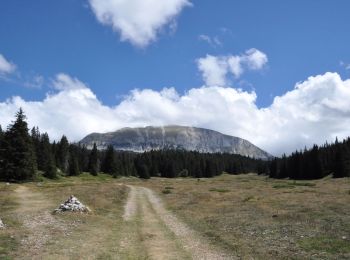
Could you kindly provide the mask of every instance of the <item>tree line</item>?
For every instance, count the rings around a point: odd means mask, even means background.
[[[0,180],[7,181],[19,181],[34,180],[41,175],[48,178],[54,179],[60,176],[76,176],[85,171],[95,175],[101,172],[109,174],[115,177],[122,176],[135,176],[143,178],[148,178],[155,176],[171,178],[178,177],[213,177],[223,173],[236,174],[253,172],[267,175],[272,178],[311,179],[321,178],[331,174],[335,177],[350,177],[350,138],[341,142],[337,140],[332,144],[326,144],[320,147],[314,145],[310,150],[297,151],[288,156],[284,155],[280,158],[275,158],[269,161],[260,160],[238,155],[217,153],[213,154],[195,152],[180,150],[169,150],[151,151],[143,153],[137,153],[122,151],[116,151],[111,145],[105,150],[98,150],[96,144],[90,149],[78,143],[70,143],[64,135],[58,142],[51,142],[48,133],[41,133],[37,126],[29,131],[24,112],[21,108],[15,115],[15,121],[10,124],[4,132],[0,125]]]
[[[304,149],[304,151],[296,151],[289,156],[283,155],[282,158],[276,158],[270,162],[268,171],[270,177],[275,178],[307,179],[319,179],[331,174],[336,178],[346,177],[350,177],[350,138],[348,138],[341,142],[339,142],[336,138],[335,143],[331,144],[326,143],[325,145],[321,146],[314,145],[311,149]]]
[[[51,142],[48,133],[40,133],[39,127],[34,127],[29,131],[24,112],[21,108],[15,115],[15,121],[10,124],[4,132],[0,125],[0,180],[7,181],[19,181],[34,180],[41,175],[48,178],[54,179],[60,176],[76,176],[86,171],[96,176],[99,172],[107,173],[115,177],[120,176],[137,176],[143,178],[149,178],[153,176],[158,176],[171,178],[176,177],[212,177],[225,172],[232,174],[254,172],[267,167],[262,167],[266,162],[238,155],[226,154],[205,154],[180,150],[171,150],[153,151],[142,153],[115,151],[112,145],[105,150],[99,151],[95,143],[91,150],[82,144],[70,143],[64,135],[58,142]]]

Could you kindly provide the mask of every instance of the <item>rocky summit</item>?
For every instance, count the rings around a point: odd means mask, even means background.
[[[53,211],[56,213],[68,211],[79,212],[90,212],[90,209],[80,202],[75,196],[71,195],[68,200],[67,200],[56,209]]]
[[[248,141],[241,138],[227,135],[212,130],[201,128],[181,126],[171,126],[157,127],[150,126],[142,128],[123,128],[114,132],[104,133],[94,133],[89,135],[82,139],[80,143],[86,145],[90,150],[95,142],[99,150],[106,149],[108,145],[112,145],[116,150],[138,152],[143,152],[152,150],[173,149],[179,149],[189,151],[197,151],[203,153],[225,153],[236,154],[261,159],[270,159],[271,155]]]

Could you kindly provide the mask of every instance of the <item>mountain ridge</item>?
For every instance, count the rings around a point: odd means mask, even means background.
[[[171,125],[165,126],[150,126],[133,128],[129,127],[125,127],[113,132],[103,133],[91,133],[84,138],[79,142],[91,149],[95,142],[99,150],[106,149],[108,145],[112,145],[117,150],[137,152],[144,152],[152,150],[173,149],[178,149],[190,151],[197,151],[203,153],[223,153],[238,154],[259,159],[270,159],[272,156],[268,153],[247,140],[237,137],[224,134],[214,130],[204,128],[185,126]]]

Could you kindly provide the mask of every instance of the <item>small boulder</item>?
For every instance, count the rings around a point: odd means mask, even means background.
[[[91,211],[88,207],[83,204],[73,195],[71,195],[68,200],[67,200],[56,209],[55,208],[54,213],[65,212],[65,211],[78,212],[89,212]]]

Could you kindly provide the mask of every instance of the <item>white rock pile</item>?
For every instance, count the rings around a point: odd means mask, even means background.
[[[54,212],[55,213],[70,211],[73,212],[89,212],[91,211],[88,207],[83,204],[73,195],[72,194],[69,198],[69,199],[59,206],[59,208],[55,209]]]
[[[0,220],[0,229],[6,228],[5,227],[5,226],[1,219]]]

